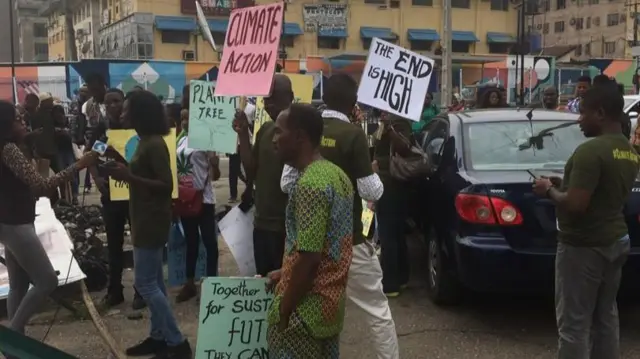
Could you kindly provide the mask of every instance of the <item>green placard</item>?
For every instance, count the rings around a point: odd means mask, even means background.
[[[199,319],[198,338],[196,353],[196,359],[241,358],[268,359],[267,338],[267,313],[273,301],[273,295],[266,292],[266,278],[237,278],[209,277],[204,280],[202,284]]]
[[[188,143],[189,148],[208,151],[212,151],[224,153],[236,153],[237,145],[237,135],[232,125],[238,103],[238,97],[220,97],[214,96],[214,87],[212,82],[193,80],[190,83],[190,97]]]

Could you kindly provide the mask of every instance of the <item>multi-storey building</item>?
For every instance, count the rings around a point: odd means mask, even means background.
[[[570,45],[574,47],[572,58],[578,60],[586,60],[592,58],[624,58],[630,46],[627,31],[629,24],[633,25],[626,0],[539,0],[537,11],[530,19],[531,29],[541,35],[542,46],[547,48],[564,45]]]
[[[286,7],[283,43],[289,59],[315,55],[328,56],[347,53],[366,54],[372,37],[379,37],[417,51],[432,52],[437,51],[443,29],[442,0],[360,0],[319,2],[310,0],[290,2]],[[93,58],[111,58],[218,61],[221,53],[215,53],[199,34],[195,14],[194,0],[70,0],[72,9],[81,9],[78,21],[74,21],[76,34],[81,29],[92,42]],[[462,54],[504,54],[509,52],[516,40],[517,11],[509,0],[451,0],[453,22],[452,51]],[[228,22],[229,14],[234,8],[269,2],[261,0],[200,0],[206,14],[215,41],[222,45]],[[50,40],[50,58],[67,59],[64,48],[65,35],[59,0],[53,0],[47,12],[51,17],[49,36]],[[84,20],[91,23],[85,27],[80,27]]]
[[[0,20],[8,24],[11,11],[13,19],[14,52],[14,61],[19,62],[33,62],[46,61],[48,56],[47,41],[46,19],[39,16],[38,11],[47,0],[5,0],[0,2]],[[0,62],[10,62],[12,53],[11,42],[11,32],[7,26],[6,30],[0,31]]]

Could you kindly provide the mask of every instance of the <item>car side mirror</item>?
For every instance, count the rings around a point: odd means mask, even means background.
[[[628,113],[628,116],[632,118],[637,118],[638,116],[638,112],[636,111],[632,111]]]

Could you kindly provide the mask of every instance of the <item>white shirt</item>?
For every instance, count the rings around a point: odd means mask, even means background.
[[[178,172],[179,182],[183,185],[191,183],[193,188],[199,190],[203,190],[203,203],[212,204],[216,203],[215,195],[211,184],[210,171],[210,164],[207,152],[205,151],[192,149],[188,147],[188,135],[179,140],[177,147],[177,152]]]
[[[361,198],[367,201],[378,201],[381,197],[384,191],[384,187],[382,182],[377,174],[373,172],[373,174],[356,180],[358,193]],[[283,171],[281,179],[281,188],[285,193],[289,194],[292,188],[299,176],[299,171],[289,165],[285,165]],[[339,112],[331,110],[325,110],[321,113],[323,118],[332,118],[341,120],[346,122],[350,122],[348,117]]]

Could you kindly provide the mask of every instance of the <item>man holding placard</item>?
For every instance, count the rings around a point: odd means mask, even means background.
[[[274,121],[270,121],[261,126],[256,135],[252,149],[249,133],[249,123],[245,112],[237,110],[234,122],[234,128],[238,134],[239,142],[239,152],[249,183],[255,183],[255,213],[253,239],[254,245],[254,254],[257,273],[264,276],[268,273],[281,268],[285,236],[285,209],[287,201],[287,195],[280,190],[280,179],[284,164],[278,157],[273,145],[273,140],[276,130]],[[272,119],[276,119],[281,112],[290,106],[294,98],[290,79],[286,75],[276,74],[270,96],[264,98],[266,112]]]

